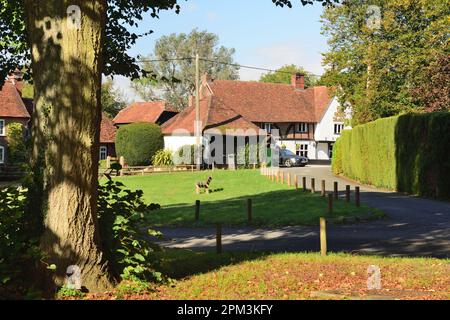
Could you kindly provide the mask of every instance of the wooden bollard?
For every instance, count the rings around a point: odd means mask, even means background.
[[[216,246],[217,254],[221,254],[222,252],[222,225],[219,223],[217,223],[216,226]]]
[[[306,187],[306,177],[303,177],[302,180],[302,186],[303,192],[306,192],[307,188]]]
[[[291,186],[291,176],[292,175],[288,174],[287,179],[287,183],[290,188]]]
[[[328,196],[328,214],[331,215],[332,215],[333,211],[333,195],[331,192]]]
[[[356,206],[359,207],[360,207],[360,187],[355,187],[355,198]]]
[[[326,181],[324,180],[322,180],[321,187],[321,196],[324,197],[326,196]]]
[[[111,168],[111,156],[107,156],[106,163],[106,168],[109,169]]]
[[[350,185],[346,185],[346,202],[349,203],[350,201]]]
[[[324,218],[320,218],[320,240],[321,256],[326,256],[327,254],[327,244],[326,225],[326,219]]]
[[[280,179],[280,174],[281,173],[277,172],[276,177],[276,182],[279,183]]]
[[[298,176],[296,174],[295,177],[295,187],[297,191],[299,188],[298,180]]]
[[[248,222],[251,222],[252,220],[252,199],[247,199],[247,208]]]
[[[311,193],[314,194],[315,192],[315,178],[311,178]]]
[[[284,173],[281,173],[281,184],[284,184],[285,181],[284,180],[285,177]]]
[[[200,215],[200,200],[196,200],[195,209],[195,220],[198,221],[199,221]]]
[[[334,183],[334,197],[337,201],[338,200],[339,194],[338,187],[338,183],[336,180]]]

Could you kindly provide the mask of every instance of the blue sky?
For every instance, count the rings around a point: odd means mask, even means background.
[[[325,37],[320,34],[321,28],[320,17],[323,9],[320,4],[311,5],[303,7],[298,0],[294,0],[294,9],[276,7],[271,0],[189,0],[180,2],[182,10],[178,16],[174,11],[162,12],[159,19],[147,18],[141,22],[137,31],[143,33],[149,30],[154,30],[153,34],[140,39],[136,45],[129,51],[132,56],[147,55],[151,52],[156,40],[163,35],[174,33],[189,33],[192,29],[196,28],[217,34],[220,40],[220,45],[236,48],[235,61],[240,64],[272,69],[276,69],[283,65],[291,63],[302,66],[308,71],[318,74],[323,73],[322,60],[322,53],[328,49]],[[116,84],[125,94],[129,100],[138,99],[129,87],[129,81],[122,77],[115,77]],[[242,80],[258,80],[262,72],[248,69],[241,69],[240,75]]]

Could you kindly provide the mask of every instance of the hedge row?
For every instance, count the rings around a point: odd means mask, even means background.
[[[334,173],[343,175],[363,183],[398,191],[423,196],[450,199],[450,113],[432,113],[430,114],[411,114],[382,119],[356,127],[352,130],[343,132],[342,136],[336,143],[334,148],[332,165]]]

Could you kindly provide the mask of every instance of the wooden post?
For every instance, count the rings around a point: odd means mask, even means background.
[[[326,256],[327,254],[327,244],[326,225],[326,219],[324,218],[320,218],[320,240],[321,256]]]
[[[200,215],[200,200],[196,200],[195,209],[195,221],[199,221]]]
[[[346,202],[349,203],[350,201],[350,185],[346,185]]]
[[[302,186],[303,192],[306,192],[307,191],[306,186],[306,177],[303,177],[302,180]]]
[[[288,186],[291,187],[291,176],[288,172],[287,180]]]
[[[299,188],[298,180],[298,176],[296,174],[295,177],[295,187],[297,191]]]
[[[284,173],[281,173],[281,184],[284,184],[284,179],[285,177]]]
[[[321,196],[324,197],[326,196],[326,181],[324,180],[322,180],[321,187]]]
[[[120,176],[123,176],[124,172],[123,174],[123,169],[125,165],[125,160],[123,156],[122,155],[119,159],[119,164],[122,166],[122,170],[120,170]]]
[[[333,195],[331,192],[328,196],[328,214],[331,215],[332,215],[333,211]]]
[[[216,226],[216,246],[217,254],[221,254],[222,252],[222,225],[219,223],[217,223]]]
[[[276,178],[276,182],[279,183],[280,179],[280,172],[277,172]]]
[[[111,156],[107,156],[106,161],[106,168],[109,169],[111,168]]]
[[[311,193],[314,194],[315,192],[315,178],[311,178]]]
[[[360,187],[358,186],[359,187],[355,187],[355,198],[356,206],[359,207],[360,207]]]
[[[334,197],[337,201],[338,200],[339,194],[338,187],[338,183],[336,180],[334,183]]]
[[[252,199],[247,199],[247,206],[248,222],[250,223],[252,220]]]

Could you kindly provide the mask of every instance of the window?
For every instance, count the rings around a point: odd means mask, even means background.
[[[307,133],[308,131],[308,124],[306,123],[298,123],[296,128],[298,133]]]
[[[6,134],[5,125],[5,121],[4,119],[0,119],[0,136],[5,136]]]
[[[342,124],[334,124],[334,134],[339,135],[341,134],[344,128],[344,125]]]
[[[297,146],[297,154],[300,156],[304,157],[308,157],[308,144],[300,144],[298,145]]]
[[[3,164],[5,159],[5,148],[2,146],[0,146],[0,164]]]
[[[329,158],[332,159],[333,151],[333,144],[329,144],[328,148]]]
[[[272,123],[264,123],[264,130],[269,134],[271,133],[273,125]]]
[[[107,158],[107,147],[105,146],[100,146],[100,160],[106,160]]]

